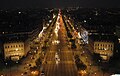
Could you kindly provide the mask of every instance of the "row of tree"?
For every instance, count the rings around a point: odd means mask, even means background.
[[[79,71],[80,70],[84,70],[88,67],[80,60],[79,55],[76,55],[74,56],[76,65]]]

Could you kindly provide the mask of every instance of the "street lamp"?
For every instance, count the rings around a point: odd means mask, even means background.
[[[22,73],[21,73],[21,76],[25,75]]]
[[[37,75],[39,74],[39,71],[31,71],[31,74],[36,76]]]
[[[96,76],[96,72],[94,73],[95,75]]]
[[[83,76],[87,73],[86,72],[85,70],[81,70],[80,72],[82,76]]]

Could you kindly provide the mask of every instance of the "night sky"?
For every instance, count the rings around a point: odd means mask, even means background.
[[[21,7],[28,8],[32,8],[37,7],[42,8],[51,7],[55,7],[59,8],[62,7],[60,8],[65,7],[77,6],[86,7],[120,7],[120,0],[0,0],[0,8],[17,8],[15,7],[19,8],[23,8]]]

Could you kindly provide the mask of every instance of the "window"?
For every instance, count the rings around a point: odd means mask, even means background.
[[[107,44],[104,46],[107,47]]]
[[[17,48],[17,45],[16,46]]]
[[[7,46],[4,47],[7,48]]]
[[[111,49],[112,51],[112,46]]]
[[[19,46],[20,48],[20,45]]]
[[[9,46],[8,47],[9,49]]]
[[[97,47],[94,47],[94,51],[96,48]]]
[[[23,47],[23,45],[20,46]]]

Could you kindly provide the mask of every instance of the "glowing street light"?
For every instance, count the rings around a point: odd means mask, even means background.
[[[18,48],[16,48],[16,51],[18,51]]]
[[[34,75],[38,75],[39,73],[39,71],[31,71],[31,74]]]

